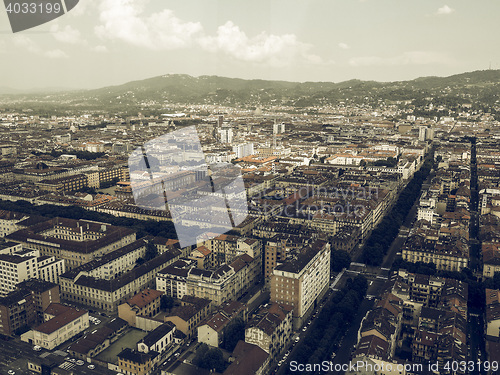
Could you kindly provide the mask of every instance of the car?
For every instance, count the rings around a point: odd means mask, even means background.
[[[101,323],[101,321],[100,320],[96,320],[94,323],[97,325]]]
[[[15,373],[15,371],[13,370],[9,370],[8,373],[10,375],[14,375]]]
[[[91,364],[87,366],[89,369],[95,369],[95,365]]]
[[[75,361],[77,360],[73,358],[72,357],[69,361],[73,363],[77,362]]]
[[[39,351],[42,349],[40,346],[36,345],[32,348],[34,349],[32,350]]]
[[[300,338],[300,336],[298,336],[295,340],[296,343],[299,342]]]
[[[176,358],[177,357],[180,355],[180,352],[178,352],[174,354]]]
[[[303,328],[302,331],[305,332],[307,330],[307,326]]]
[[[79,367],[80,366],[84,365],[84,361],[83,360],[80,360],[76,361],[76,363]]]

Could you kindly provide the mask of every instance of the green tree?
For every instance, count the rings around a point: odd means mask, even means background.
[[[145,258],[145,261],[148,261],[158,256],[158,251],[156,246],[153,242],[149,241],[148,241],[146,246],[146,250],[144,258]]]
[[[343,250],[335,250],[331,252],[331,267],[334,272],[339,272],[344,268],[349,268],[349,266],[351,262],[351,258],[348,252],[347,252]]]
[[[162,295],[160,301],[160,308],[163,310],[169,310],[173,308],[175,302],[173,297],[165,295]]]
[[[202,366],[201,367],[210,370],[214,370],[217,372],[222,373],[225,369],[225,362],[223,356],[223,354],[221,350],[217,348],[212,348],[207,351],[203,357],[202,362]]]
[[[241,318],[237,318],[227,327],[224,336],[224,341],[223,348],[231,352],[233,351],[235,347],[239,340],[245,340],[245,324]]]

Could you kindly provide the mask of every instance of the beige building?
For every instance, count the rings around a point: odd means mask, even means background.
[[[89,327],[89,318],[88,311],[84,310],[80,310],[56,303],[52,303],[44,313],[46,321],[40,325],[21,336],[22,341],[28,342],[32,344],[40,346],[46,349],[51,350],[75,336]]]
[[[28,218],[28,215],[20,213],[10,211],[0,210],[0,238],[2,238],[9,234],[10,234],[18,230],[19,228],[16,224]]]
[[[197,333],[198,341],[214,347],[219,347],[225,339],[226,329],[239,318],[242,322],[246,322],[247,320],[248,307],[244,304],[236,301],[228,301],[222,305],[219,309],[206,319],[197,329]]]
[[[500,338],[500,290],[486,289],[486,334],[487,338],[493,341],[498,341]]]
[[[275,360],[289,345],[293,334],[293,306],[275,303],[271,303],[268,307],[262,308],[256,311],[254,317],[249,322],[245,330],[245,342],[256,345],[269,354],[271,361]]]
[[[224,301],[236,300],[249,288],[260,280],[261,274],[260,262],[245,254],[234,258],[232,264],[224,264],[213,271],[196,268],[197,261],[183,258],[165,269],[159,272],[156,278],[156,289],[165,292],[166,295],[176,298],[181,298],[186,295],[191,295],[196,297],[210,299],[215,306],[220,306]]]
[[[65,265],[63,260],[58,260],[53,256],[47,256],[39,257],[39,250],[19,250],[18,246],[10,246],[7,250],[17,250],[11,253],[4,253],[0,254],[0,295],[4,296],[16,289],[16,285],[26,280],[33,279],[39,279],[54,283],[58,283],[58,276],[65,272]]]
[[[147,375],[151,374],[155,363],[156,363],[156,359],[159,355],[159,353],[155,352],[146,353],[137,351],[126,347],[123,351],[118,354],[118,366],[121,373],[128,375]]]
[[[181,306],[173,308],[168,315],[164,317],[165,322],[172,322],[178,330],[185,334],[189,338],[196,336],[198,325],[207,317],[211,310],[211,301],[206,299],[185,295],[181,300]]]
[[[156,316],[160,311],[160,300],[163,292],[151,289],[145,289],[128,300],[124,303],[118,306],[118,316],[122,319],[128,322],[129,326],[136,327],[136,320],[137,316],[152,317]]]
[[[294,307],[294,327],[300,327],[304,319],[312,310],[317,304],[328,288],[330,276],[330,244],[319,239],[309,246],[296,253],[293,257],[275,268],[271,280],[271,301],[286,305],[290,305]]]
[[[141,265],[110,280],[101,279],[70,271],[60,276],[60,281],[62,297],[68,300],[91,307],[99,308],[111,312],[116,312],[119,305],[123,303],[142,290],[154,287],[157,273],[176,260],[181,252],[177,250],[173,250],[159,255],[151,260]]]
[[[59,259],[65,259],[66,269],[72,269],[131,243],[136,240],[136,233],[132,229],[114,226],[104,223],[82,220],[77,220],[61,218],[54,218],[15,232],[7,236],[8,240],[21,243],[24,249],[39,250],[41,255],[54,256]]]
[[[483,242],[482,245],[483,274],[484,277],[490,277],[490,278],[494,276],[496,272],[500,272],[500,244],[496,242]]]

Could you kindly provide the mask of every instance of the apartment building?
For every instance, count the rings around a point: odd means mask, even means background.
[[[47,319],[44,323],[21,335],[21,340],[36,345],[40,346],[48,350],[51,350],[75,336],[89,327],[89,316],[88,311],[76,309],[68,306],[52,303],[44,313]]]
[[[0,238],[2,238],[9,234],[13,233],[19,229],[16,224],[28,218],[29,216],[25,214],[10,211],[0,210]]]
[[[165,293],[165,295],[178,299],[182,299],[184,295],[188,294],[187,284],[187,280],[190,270],[196,267],[197,263],[195,260],[185,258],[181,258],[156,274],[156,289]]]
[[[271,277],[271,301],[282,304],[294,306],[294,327],[300,327],[303,321],[316,305],[325,293],[328,288],[330,276],[330,244],[324,241],[317,240],[292,256],[283,263],[275,268]]]
[[[181,298],[186,295],[190,295],[211,300],[215,306],[219,306],[224,302],[230,300],[236,300],[249,288],[260,280],[261,272],[261,268],[259,262],[255,260],[247,254],[243,254],[234,258],[231,264],[224,264],[213,271],[196,268],[197,262],[194,260],[183,258],[159,272],[156,278],[156,288],[169,296],[176,298]]]
[[[500,340],[500,291],[492,289],[486,289],[486,315],[485,319],[486,331],[486,336],[489,340],[496,341]]]
[[[246,254],[255,259],[260,259],[262,255],[262,244],[260,240],[231,235],[222,234],[212,239],[207,240],[203,242],[203,246],[212,252],[215,263],[215,266],[219,266],[225,263],[231,263],[236,256]]]
[[[219,347],[224,341],[227,328],[237,320],[240,319],[244,324],[247,320],[248,307],[244,304],[236,301],[229,301],[223,304],[200,325],[197,328],[197,333],[198,341],[214,347]]]
[[[135,241],[108,253],[98,258],[73,269],[66,274],[75,276],[80,275],[78,274],[94,277],[98,279],[111,280],[120,276],[133,269],[137,264],[137,260],[145,255],[147,243],[143,238]]]
[[[396,296],[390,293],[385,293],[375,304],[373,309],[368,312],[364,318],[358,333],[358,341],[361,341],[354,356],[366,355],[370,356],[375,348],[372,344],[382,341],[388,350],[381,356],[376,356],[381,359],[392,359],[395,353],[400,330],[403,312],[403,300]]]
[[[60,303],[59,285],[55,283],[38,279],[29,279],[31,280],[24,281],[17,285],[17,289],[25,292],[28,291],[31,293],[33,301],[37,315],[37,323],[41,323],[43,320],[43,314],[51,303]]]
[[[75,275],[73,272],[68,272],[60,276],[61,293],[63,298],[72,301],[91,307],[103,309],[110,312],[116,312],[119,305],[123,303],[142,290],[154,287],[157,273],[178,259],[181,251],[175,250],[164,253],[141,265],[112,279],[107,280],[82,274]]]
[[[418,233],[409,237],[408,238],[402,250],[402,256],[404,260],[411,262],[419,262],[432,263],[436,264],[437,269],[453,271],[460,271],[468,266],[469,258],[469,246],[466,238],[462,237],[458,237],[444,236],[439,234],[435,237],[424,234]]]
[[[137,316],[152,317],[156,316],[160,311],[160,303],[163,292],[151,289],[145,289],[126,301],[126,302],[118,306],[118,316],[122,319],[128,322],[129,326],[136,327],[136,320]]]
[[[37,321],[37,315],[35,302],[30,291],[26,290],[17,290],[4,297],[0,297],[0,333],[7,335],[13,335],[29,327]]]
[[[293,307],[289,305],[274,303],[270,303],[269,306],[263,307],[257,310],[252,318],[248,323],[245,329],[245,342],[256,345],[268,353],[271,361],[275,360],[290,344],[293,333]]]
[[[147,375],[151,374],[155,363],[155,359],[160,355],[156,352],[143,353],[129,348],[126,348],[117,355],[118,359],[118,367],[121,373],[128,375]]]
[[[257,345],[247,343],[243,340],[239,340],[232,354],[235,359],[224,372],[223,375],[264,375],[269,373],[270,359],[269,355]]]
[[[54,218],[17,231],[7,236],[7,240],[21,243],[24,249],[39,250],[41,255],[54,256],[59,259],[64,259],[67,269],[75,268],[94,259],[136,241],[136,233],[132,229],[114,226],[104,223],[82,220],[77,220],[62,218]]]
[[[78,174],[72,176],[64,177],[57,179],[47,180],[43,180],[34,184],[42,190],[49,191],[58,193],[71,192],[80,190],[84,188],[88,187],[88,180],[86,174]]]
[[[45,256],[39,257],[39,250],[18,250],[17,246],[8,248],[11,250],[17,249],[17,251],[7,254],[0,254],[0,295],[4,296],[15,289],[17,284],[30,279],[39,279],[54,283],[58,283],[58,276],[65,272],[65,265],[63,260],[58,260],[53,256]]]
[[[212,302],[207,299],[185,295],[180,301],[182,305],[172,309],[164,318],[164,322],[171,322],[176,325],[176,329],[182,332],[189,338],[195,337],[198,325],[207,317],[211,310]]]
[[[204,269],[211,269],[215,268],[214,254],[211,250],[204,246],[199,246],[191,252],[188,258],[196,261],[197,265],[197,268]]]

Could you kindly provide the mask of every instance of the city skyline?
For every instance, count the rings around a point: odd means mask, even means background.
[[[117,0],[88,0],[80,2],[73,11],[55,21],[14,35],[10,31],[6,12],[0,12],[0,53],[4,68],[0,74],[1,86],[21,90],[40,88],[86,89],[103,87],[166,74],[215,75],[248,79],[266,79],[292,81],[325,81],[338,82],[353,79],[384,81],[408,80],[424,76],[447,76],[468,71],[500,68],[500,52],[491,49],[500,27],[495,21],[500,5],[492,2],[471,3],[464,1],[401,3],[394,0],[331,1],[256,2],[173,2]]]

